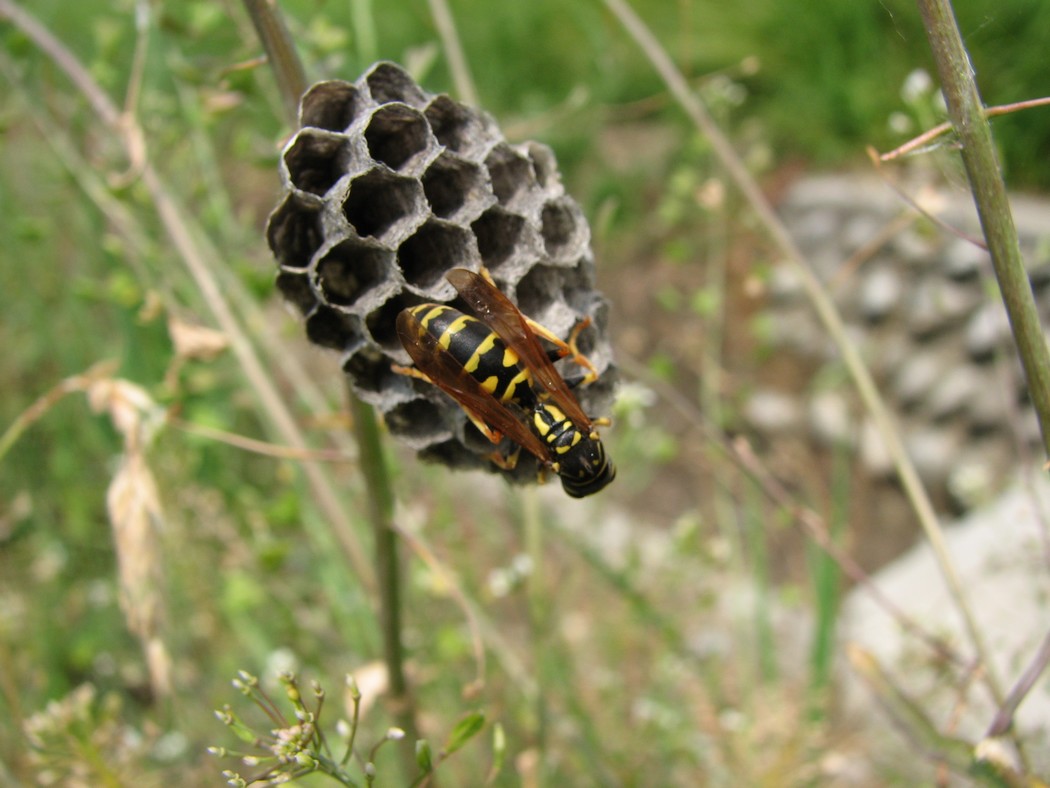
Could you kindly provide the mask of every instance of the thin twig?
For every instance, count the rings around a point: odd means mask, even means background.
[[[942,135],[955,128],[949,120],[933,127],[891,151],[878,155],[881,161],[890,161],[924,148]],[[1028,109],[1046,106],[1050,106],[1050,97],[1047,97],[985,108],[984,113],[986,118],[1004,115]]]
[[[276,0],[244,0],[244,4],[266,53],[276,80],[287,118],[294,127],[299,101],[307,87],[308,83],[305,71],[283,17],[278,11]]]
[[[988,729],[986,736],[991,737],[999,736],[1010,730],[1013,725],[1016,712],[1021,703],[1045,672],[1050,662],[1050,631],[1045,636],[1034,658],[1011,689]]]
[[[988,250],[987,244],[983,239],[968,234],[959,228],[953,226],[932,213],[911,196],[888,176],[886,169],[881,166],[882,160],[874,148],[868,147],[867,152],[873,166],[883,182],[897,194],[900,199],[914,210],[944,231],[961,239],[983,250]]]
[[[479,100],[475,84],[457,32],[454,20],[446,0],[429,0],[429,4],[449,65],[458,98],[465,103],[472,106],[479,106]]]
[[[1039,320],[1031,285],[1020,250],[1020,246],[989,123],[977,88],[971,63],[956,22],[950,0],[917,0],[940,78],[949,117],[962,146],[961,153],[1014,338],[1024,368],[1027,388],[1040,424],[1045,454],[1050,458],[1050,353]]]
[[[742,193],[786,261],[798,274],[809,299],[828,333],[838,348],[862,400],[882,439],[910,502],[931,545],[952,597],[965,622],[967,633],[981,661],[988,664],[989,652],[976,623],[965,593],[946,548],[942,531],[929,496],[904,446],[899,432],[855,344],[848,335],[841,317],[815,273],[805,262],[803,255],[769,202],[726,137],[716,125],[700,99],[689,90],[687,82],[658,41],[624,0],[603,0],[648,57],[680,105],[707,140],[736,186]],[[1002,696],[992,672],[987,671],[987,682],[997,698]]]
[[[314,449],[283,446],[199,424],[195,424],[169,415],[166,420],[168,424],[182,431],[253,453],[274,458],[298,461],[312,461],[330,463],[342,463],[353,462],[354,459],[341,450]]]
[[[95,364],[83,373],[65,378],[38,398],[17,417],[0,436],[0,461],[28,428],[46,414],[56,403],[69,394],[86,391],[91,385],[99,380],[110,377],[120,365],[114,361],[104,361]]]

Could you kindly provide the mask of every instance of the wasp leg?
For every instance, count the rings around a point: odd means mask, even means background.
[[[499,444],[503,437],[501,433],[488,426],[481,417],[469,409],[465,405],[459,404],[463,411],[479,431],[493,444]],[[413,367],[408,367],[394,364],[390,367],[395,373],[418,379],[433,385],[433,380],[423,372]]]
[[[488,459],[501,469],[507,471],[512,471],[517,465],[521,452],[521,446],[515,446],[513,450],[506,456],[502,455],[498,450],[489,455]],[[537,484],[546,484],[550,472],[556,473],[558,468],[557,462],[549,466],[541,462],[542,463],[538,463],[537,474]]]
[[[396,373],[421,380],[434,386],[433,380],[423,372],[413,367],[406,367],[392,363],[391,370]]]
[[[520,445],[515,447],[506,457],[497,450],[491,453],[487,458],[502,470],[510,471],[516,468],[520,455],[521,449]]]
[[[555,345],[558,358],[569,357],[575,364],[588,371],[579,382],[583,384],[590,384],[597,380],[599,375],[597,370],[589,358],[580,352],[577,345],[578,336],[591,322],[591,317],[586,317],[576,324],[570,334],[568,342],[562,340],[547,328],[523,315],[525,321],[536,335],[545,339]]]
[[[549,340],[557,349],[557,354],[554,360],[571,356],[572,361],[588,371],[580,383],[588,384],[597,380],[599,376],[597,370],[589,359],[578,350],[577,343],[578,335],[591,323],[591,319],[588,315],[575,325],[567,342],[562,340],[545,327],[526,316],[522,317],[535,334]],[[486,266],[482,266],[479,270],[479,275],[495,288],[496,284]]]

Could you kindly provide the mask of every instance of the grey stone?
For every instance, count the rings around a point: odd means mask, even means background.
[[[925,279],[914,289],[908,309],[908,323],[914,335],[922,337],[956,325],[977,306],[981,299],[980,289],[947,280]]]
[[[982,739],[997,709],[982,683],[965,674],[972,654],[965,624],[931,548],[925,542],[871,578],[883,598],[924,629],[958,648],[962,659],[958,668],[934,653],[862,586],[851,593],[843,606],[839,631],[841,640],[870,654],[898,687],[932,720],[952,720],[952,735],[976,742]],[[1038,649],[1045,634],[1046,606],[1050,593],[1050,575],[1046,572],[1042,513],[1050,507],[1050,484],[1037,472],[1029,485],[1019,484],[993,503],[944,530],[946,548],[985,643],[994,644],[990,666],[1003,686],[1012,686]],[[841,696],[848,718],[866,727],[869,736],[877,736],[876,750],[886,753],[885,745],[899,747],[901,755],[916,760],[891,719],[881,712],[866,683],[844,665]],[[1014,728],[1026,743],[1035,773],[1045,773],[1050,766],[1050,749],[1045,746],[1050,720],[1050,693],[1045,692],[1045,678],[1017,709]]]
[[[772,268],[769,280],[768,289],[769,296],[773,303],[778,304],[796,303],[805,297],[805,292],[801,277],[795,265],[781,264]]]
[[[817,246],[826,247],[830,239],[837,239],[842,216],[824,206],[820,208],[811,209],[802,214],[791,223],[791,232],[798,244],[804,248]]]
[[[860,286],[860,310],[864,318],[870,321],[876,321],[887,317],[896,307],[901,298],[903,287],[902,277],[899,272],[887,265],[881,265],[870,270],[865,274]]]
[[[1000,435],[994,435],[968,444],[960,453],[949,474],[947,488],[956,504],[966,510],[970,510],[991,503],[1000,487],[1007,469],[1011,467],[1014,450],[1009,439]]]
[[[852,252],[869,244],[882,233],[885,221],[882,217],[868,213],[858,213],[850,218],[840,230],[840,236],[845,247]]]
[[[925,399],[938,381],[944,375],[950,364],[943,351],[931,350],[919,348],[900,367],[892,383],[892,392],[900,403],[905,406],[912,405]]]
[[[1008,423],[1010,403],[1014,396],[1007,392],[1014,387],[1009,383],[1009,372],[1001,365],[997,364],[987,367],[983,378],[984,384],[975,393],[968,406],[968,415],[972,427],[981,431],[989,431],[997,426],[1001,427]]]
[[[849,399],[841,392],[836,390],[817,391],[810,399],[808,410],[808,421],[814,437],[822,444],[830,446],[853,446],[857,441],[857,423],[851,412]]]
[[[975,399],[979,391],[987,384],[988,376],[975,367],[968,365],[960,365],[952,368],[943,376],[939,378],[930,393],[926,405],[926,410],[935,420],[941,420],[964,409],[969,403]]]
[[[973,279],[983,274],[992,275],[991,261],[988,251],[963,238],[957,238],[948,244],[943,253],[944,262],[943,267],[946,274],[951,278],[958,281]]]
[[[965,344],[967,352],[972,358],[981,359],[989,357],[997,350],[1008,344],[1011,336],[1009,323],[1003,303],[996,301],[989,301],[978,308],[968,320],[965,331]]]
[[[763,389],[755,392],[749,399],[744,409],[744,417],[751,426],[762,431],[775,434],[798,431],[802,423],[802,413],[800,405],[796,398],[787,394],[769,389]]]
[[[901,431],[925,478],[965,507],[975,504],[1019,461],[1017,446],[1040,443],[1041,436],[1030,405],[1025,404],[1024,380],[1002,304],[990,292],[991,268],[987,251],[921,217],[887,239],[880,238],[888,226],[909,210],[900,197],[876,179],[829,175],[807,178],[794,185],[782,204],[783,213],[817,277],[827,285],[855,347],[883,390],[889,408],[902,423]],[[822,364],[819,376],[834,375],[842,356],[807,301],[799,277],[785,267],[770,282],[772,317],[778,349]],[[848,402],[856,402],[850,390],[834,394],[826,387],[804,399],[806,430],[823,446],[853,440],[864,467],[876,478],[893,472],[884,445],[867,419],[851,431]],[[1050,204],[1044,199],[1010,197],[1041,317],[1050,326]],[[933,189],[919,181],[903,186],[939,220],[977,238],[981,232],[971,196],[963,190]],[[867,255],[857,269],[843,269],[850,256],[862,248]],[[870,255],[873,239],[882,245]]]
[[[888,449],[880,433],[869,416],[863,420],[860,430],[859,451],[861,461],[864,467],[875,477],[887,477],[893,473],[893,462]]]
[[[904,431],[903,438],[906,449],[920,477],[927,483],[941,483],[946,480],[962,444],[962,436],[959,430],[946,426],[921,425]]]
[[[907,265],[921,267],[930,264],[939,249],[939,245],[935,237],[930,234],[923,234],[913,227],[909,227],[895,236],[890,244],[896,258]]]

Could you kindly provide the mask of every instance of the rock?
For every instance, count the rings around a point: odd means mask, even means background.
[[[951,736],[979,742],[997,711],[981,681],[965,672],[974,659],[969,637],[931,549],[925,542],[871,578],[881,594],[910,619],[954,647],[962,663],[954,666],[929,650],[863,588],[854,589],[843,606],[839,630],[842,641],[864,648],[925,715]],[[1046,599],[1050,597],[1050,574],[1046,572],[1044,532],[1040,512],[1050,507],[1050,483],[1037,473],[1030,489],[1020,483],[993,503],[945,530],[946,547],[985,643],[995,646],[989,655],[1001,686],[1012,687],[1038,650],[1047,630],[1032,623],[1046,620]],[[847,717],[868,727],[868,733],[885,741],[871,744],[872,751],[887,752],[883,744],[896,743],[900,754],[915,762],[919,760],[899,736],[899,726],[889,721],[863,681],[843,665],[841,687]],[[1044,677],[1019,707],[1015,718],[1016,731],[1028,742],[1035,774],[1050,769],[1050,748],[1045,747],[1050,724],[1050,698]]]
[[[883,265],[872,269],[866,273],[860,285],[859,305],[862,316],[868,321],[873,322],[881,320],[889,316],[897,306],[901,298],[903,290],[903,281],[899,272],[887,265]]]
[[[922,425],[904,431],[903,438],[906,449],[920,477],[928,484],[943,483],[948,477],[962,444],[962,436],[959,431],[949,426]]]
[[[798,431],[802,424],[802,413],[800,404],[795,396],[767,389],[757,391],[750,397],[744,409],[744,417],[753,428],[767,433],[780,434]]]
[[[920,350],[905,361],[898,371],[892,383],[891,392],[901,404],[906,407],[924,400],[937,382],[945,373],[951,362],[942,350]]]
[[[1010,467],[1013,451],[1013,442],[1002,436],[992,436],[969,443],[962,451],[950,471],[947,483],[948,490],[956,504],[966,511],[989,503],[993,500],[1003,481],[1004,469]]]
[[[946,247],[943,253],[943,263],[942,267],[947,276],[953,280],[960,282],[974,280],[983,274],[989,276],[993,275],[991,260],[988,251],[963,238],[957,238]]]
[[[1019,461],[1017,446],[1039,444],[1042,438],[1025,394],[1023,379],[1004,307],[991,291],[992,269],[986,250],[921,218],[888,237],[882,235],[907,209],[898,196],[877,181],[853,176],[817,176],[796,182],[782,205],[782,213],[818,278],[827,283],[849,335],[883,392],[888,408],[901,420],[903,433],[937,500],[970,505],[983,499]],[[842,358],[806,298],[799,278],[788,268],[777,269],[770,284],[771,318],[778,350],[822,365],[821,380],[834,380]],[[814,441],[825,446],[853,440],[867,471],[877,478],[892,472],[884,445],[868,422],[850,430],[848,401],[857,406],[852,390],[808,396],[804,406],[805,427]],[[1046,241],[1047,199],[1010,196],[1040,317],[1050,326],[1050,246]],[[973,236],[981,234],[971,195],[912,182],[904,189],[939,219]],[[862,249],[865,255],[858,268],[843,269],[850,255]]]
[[[974,366],[963,364],[952,368],[937,380],[925,405],[925,410],[934,420],[941,420],[964,409],[968,404],[974,400],[981,389],[987,386],[988,375]]]
[[[947,280],[927,278],[923,280],[913,292],[908,309],[908,324],[913,333],[918,339],[949,328],[957,324],[978,305],[981,297],[979,289]]]
[[[973,359],[980,361],[989,359],[996,351],[1009,343],[1011,338],[1010,327],[1004,305],[999,301],[988,301],[978,308],[968,320],[965,331],[965,344],[967,352]]]
[[[851,413],[849,399],[841,392],[834,389],[817,392],[810,400],[808,410],[808,420],[811,432],[817,441],[826,446],[853,446],[858,438],[857,424]]]
[[[913,226],[896,235],[891,242],[890,247],[897,258],[907,265],[918,267],[925,267],[935,262],[935,257],[939,245],[932,235],[919,233]]]
[[[785,263],[772,267],[768,288],[769,296],[773,303],[780,304],[797,303],[805,298],[805,292],[801,277],[796,266]]]
[[[1003,384],[1008,378],[1008,373],[1001,363],[986,367],[985,384],[977,390],[968,405],[968,414],[972,428],[978,431],[986,432],[1002,426],[1008,422],[1012,396],[1006,392],[1013,388],[1011,384]]]
[[[861,461],[865,468],[875,477],[882,478],[890,476],[893,472],[893,462],[882,436],[871,419],[867,416],[862,423],[860,429],[859,452]]]
[[[840,230],[839,235],[846,249],[852,251],[863,247],[869,244],[882,233],[885,223],[884,217],[867,213],[859,213],[852,216]]]

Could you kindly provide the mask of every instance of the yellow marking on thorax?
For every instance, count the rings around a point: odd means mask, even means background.
[[[566,416],[559,408],[552,404],[548,404],[546,407],[547,412],[549,412],[555,421],[566,421]]]
[[[569,446],[561,446],[556,449],[557,454],[564,454],[577,445],[581,439],[581,436],[578,430],[574,430],[572,434],[572,440]]]
[[[542,437],[546,438],[548,441],[553,440],[554,436],[549,434],[549,428],[547,423],[540,412],[535,412],[533,417],[534,425],[538,434]]]

